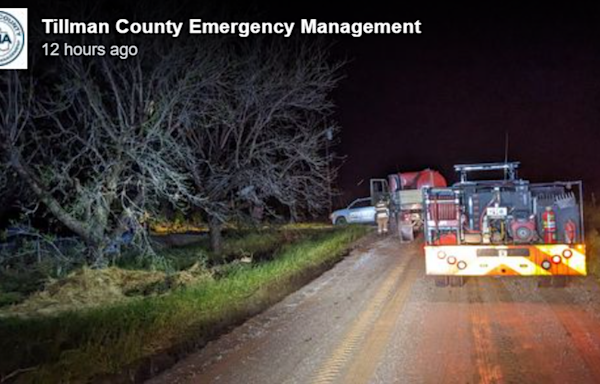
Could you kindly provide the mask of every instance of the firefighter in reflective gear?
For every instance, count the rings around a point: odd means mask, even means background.
[[[388,230],[389,216],[389,209],[386,200],[381,198],[376,205],[376,219],[378,227],[378,234],[380,235],[387,234]]]

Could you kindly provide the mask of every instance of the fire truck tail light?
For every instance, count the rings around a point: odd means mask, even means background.
[[[456,261],[456,257],[452,256],[451,256],[447,258],[447,262],[452,265],[454,265],[455,264],[457,260]]]
[[[444,251],[440,251],[437,253],[437,257],[440,259],[444,259],[446,257],[446,253]]]
[[[457,265],[458,269],[462,270],[466,269],[467,265],[468,264],[464,261],[459,261]]]
[[[555,264],[560,264],[562,260],[560,256],[559,255],[556,255],[552,256],[552,262]]]
[[[544,260],[541,264],[542,268],[546,269],[544,270],[549,270],[551,267],[551,262],[548,260]]]
[[[573,255],[573,253],[570,249],[566,249],[562,252],[562,256],[568,259],[569,258]]]

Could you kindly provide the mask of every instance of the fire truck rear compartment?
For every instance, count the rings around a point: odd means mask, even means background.
[[[508,163],[492,163],[454,166],[460,174],[460,182],[445,188],[426,188],[423,192],[425,215],[424,226],[426,245],[425,249],[427,274],[437,276],[581,276],[587,274],[582,216],[582,184],[578,181],[570,182],[532,183],[517,177],[518,162]],[[500,180],[470,180],[472,172],[502,171],[505,177]]]
[[[447,188],[429,188],[424,190],[424,201],[426,216],[426,239],[429,244],[447,245],[452,244],[534,244],[582,242],[583,234],[581,204],[581,182],[561,182],[538,184],[532,184],[528,181],[516,178],[517,163],[500,163],[496,164],[468,165],[456,166],[457,170],[463,173],[481,169],[505,169],[511,178],[504,180],[469,181],[466,176],[461,174],[461,182]]]

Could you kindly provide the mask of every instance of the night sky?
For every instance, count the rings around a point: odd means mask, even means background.
[[[238,19],[235,15],[258,14],[252,20],[293,21],[299,23],[301,18],[315,18],[321,21],[421,21],[423,34],[419,35],[368,35],[358,38],[332,36],[334,59],[348,59],[341,83],[333,96],[337,106],[335,117],[342,129],[336,152],[346,157],[341,169],[337,186],[343,194],[335,200],[338,206],[356,197],[368,195],[368,179],[399,171],[415,171],[428,167],[440,170],[451,182],[455,181],[452,165],[458,163],[504,161],[505,135],[509,136],[509,160],[522,161],[521,175],[533,181],[583,180],[586,192],[600,190],[600,172],[597,167],[600,142],[600,9],[540,8],[511,7],[504,2],[487,3],[479,8],[429,5],[416,9],[413,3],[399,2],[386,8],[374,3],[325,7],[323,2],[311,6],[305,2],[283,3],[230,3],[222,15]],[[210,2],[187,2],[169,10],[189,17],[205,17],[211,7],[221,8],[222,3]],[[103,6],[102,11],[122,18],[122,13]],[[109,2],[117,9],[118,2]]]
[[[345,69],[346,76],[335,95],[338,107],[337,118],[342,127],[341,142],[337,152],[346,156],[340,175],[338,187],[345,193],[336,201],[338,205],[355,197],[368,195],[368,179],[399,171],[413,171],[429,167],[440,170],[452,183],[455,179],[452,165],[458,163],[504,161],[506,132],[509,137],[509,160],[521,161],[521,176],[533,181],[584,180],[587,193],[600,188],[600,172],[597,167],[600,148],[600,53],[598,36],[599,12],[576,16],[560,10],[535,10],[523,12],[519,17],[492,10],[471,16],[456,10],[434,16],[422,12],[423,35],[372,36],[339,39],[335,54],[350,59]],[[412,20],[401,16],[391,18],[368,14],[356,20]]]

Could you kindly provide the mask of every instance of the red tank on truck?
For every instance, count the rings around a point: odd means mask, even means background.
[[[374,205],[383,195],[389,202],[392,228],[396,230],[403,241],[413,241],[415,233],[423,229],[423,188],[442,188],[447,186],[446,180],[438,171],[430,169],[426,169],[421,171],[390,174],[387,179],[370,179],[371,198]]]

